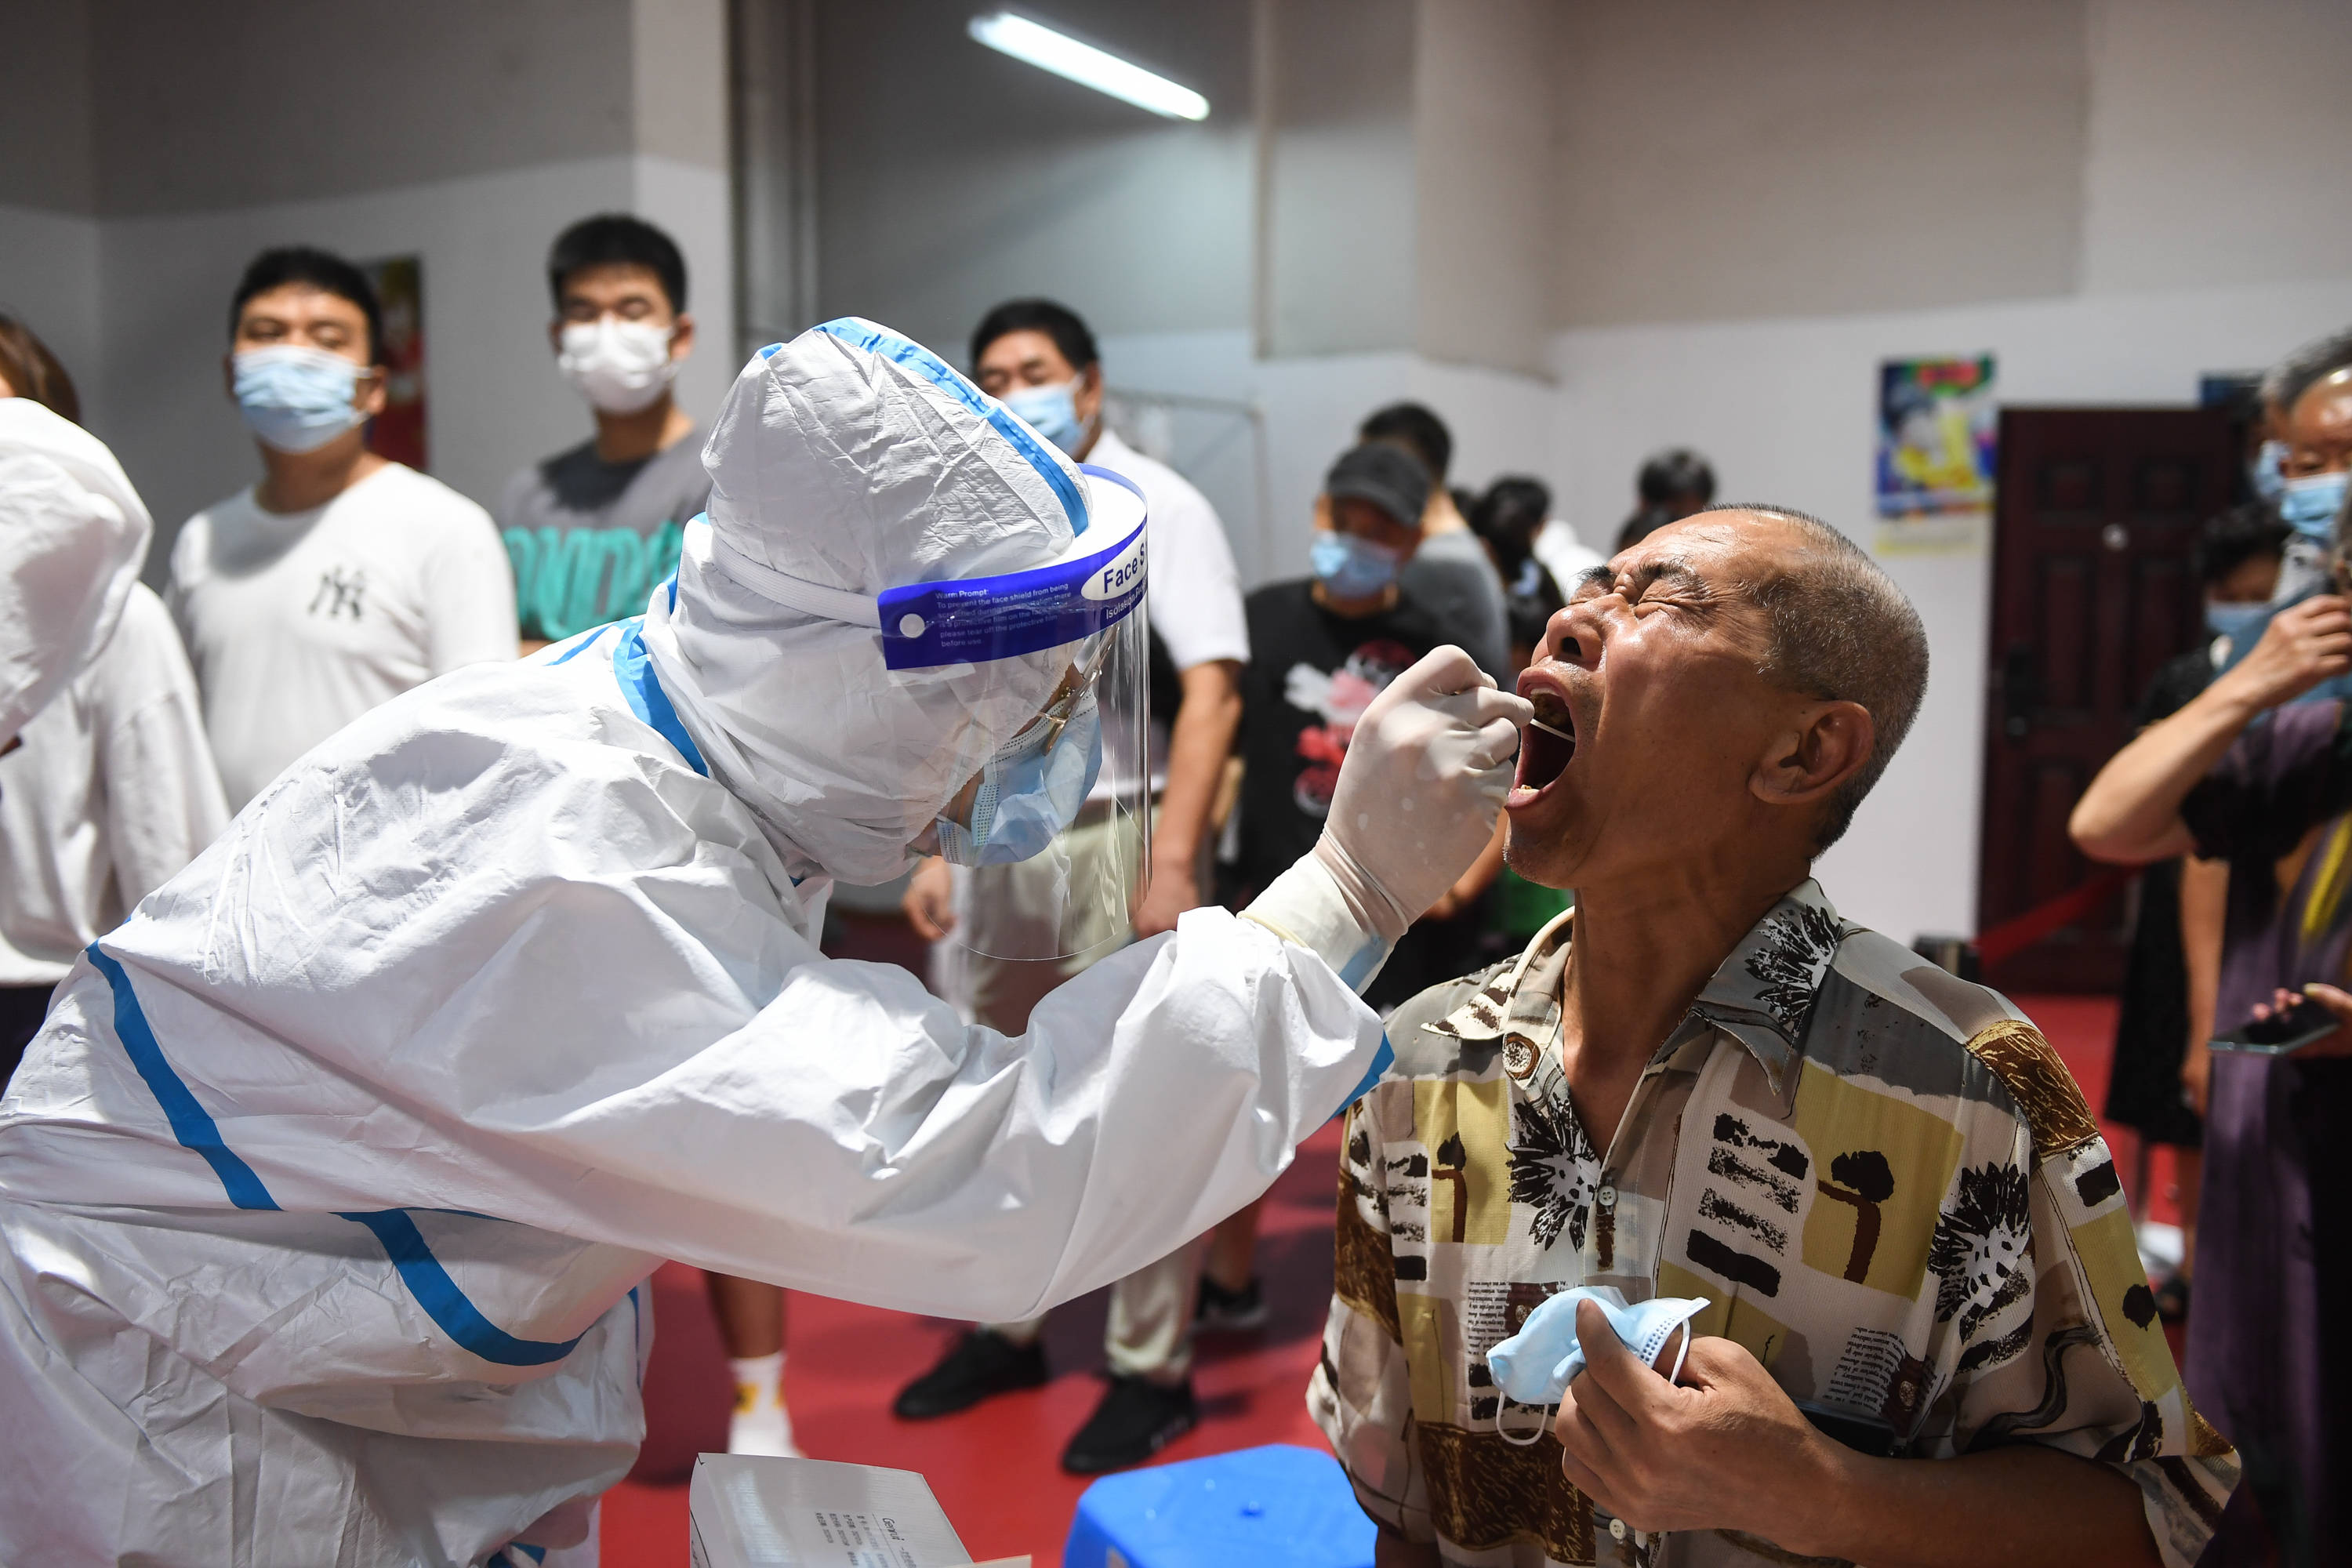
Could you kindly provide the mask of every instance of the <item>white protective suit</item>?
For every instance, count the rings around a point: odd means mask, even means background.
[[[0,746],[5,746],[29,719],[107,645],[144,559],[152,530],[151,516],[110,451],[94,436],[28,397],[0,397]]]
[[[950,673],[916,686],[886,680],[873,632],[778,607],[719,569],[730,558],[855,593],[1047,559],[1072,537],[1046,476],[920,365],[815,331],[746,366],[708,446],[712,512],[642,618],[589,632],[522,665],[464,668],[393,700],[297,762],[203,856],[77,964],[0,1113],[0,1559],[11,1564],[459,1564],[530,1561],[586,1533],[591,1500],[626,1471],[643,1432],[638,1382],[651,1332],[639,1284],[662,1258],[891,1308],[970,1319],[1025,1317],[1152,1261],[1259,1194],[1366,1074],[1382,1044],[1381,1025],[1333,971],[1369,936],[1321,904],[1287,911],[1314,951],[1215,908],[1104,961],[1041,1005],[1023,1038],[968,1026],[898,967],[823,959],[815,946],[830,875],[877,879],[909,863],[908,839],[963,781],[929,763],[950,731],[1025,723],[1066,663],[1042,658],[1017,700]]]

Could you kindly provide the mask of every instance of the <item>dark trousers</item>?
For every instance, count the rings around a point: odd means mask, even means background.
[[[41,1027],[56,987],[52,985],[0,986],[0,1092],[5,1088],[26,1049]]]

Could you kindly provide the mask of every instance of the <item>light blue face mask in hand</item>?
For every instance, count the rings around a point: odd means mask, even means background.
[[[1102,744],[1098,710],[1090,692],[1057,729],[1042,720],[985,763],[966,826],[944,816],[937,820],[939,853],[950,863],[970,867],[1022,862],[1043,851],[1076,817],[1100,773]]]
[[[259,440],[275,450],[296,455],[317,449],[366,417],[352,399],[362,367],[336,354],[286,343],[236,353],[233,360],[233,391],[245,422]]]
[[[1576,1331],[1577,1303],[1590,1299],[1601,1308],[1621,1342],[1645,1365],[1653,1365],[1678,1330],[1709,1304],[1706,1299],[1655,1298],[1631,1306],[1614,1287],[1578,1287],[1552,1295],[1531,1311],[1517,1333],[1490,1348],[1486,1357],[1497,1388],[1512,1401],[1528,1406],[1557,1407],[1574,1377],[1585,1368],[1584,1352]],[[1533,1445],[1549,1426],[1549,1421],[1522,1438],[1503,1428],[1500,1401],[1496,1413],[1497,1434],[1518,1446]],[[1678,1378],[1690,1342],[1685,1332],[1668,1381]]]
[[[1008,392],[1000,401],[1039,434],[1066,454],[1074,456],[1085,443],[1087,432],[1075,407],[1075,394],[1078,384],[1076,380],[1051,385],[1021,387]]]
[[[1330,594],[1345,599],[1364,599],[1384,592],[1395,580],[1399,570],[1400,552],[1354,535],[1331,530],[1316,532],[1310,550],[1310,568]]]

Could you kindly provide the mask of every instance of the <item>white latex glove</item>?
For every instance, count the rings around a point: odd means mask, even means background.
[[[1379,933],[1393,941],[1453,887],[1491,841],[1503,800],[1510,786],[1522,726],[1533,717],[1530,702],[1499,689],[1463,649],[1449,645],[1433,650],[1395,679],[1370,705],[1353,731],[1316,854]]]
[[[1400,676],[1370,704],[1353,731],[1324,831],[1313,850],[1276,879],[1244,912],[1244,917],[1322,956],[1343,981],[1360,993],[1370,984],[1405,930],[1451,887],[1489,843],[1512,773],[1521,726],[1532,717],[1531,703],[1496,689],[1464,650],[1448,645],[1434,650]]]

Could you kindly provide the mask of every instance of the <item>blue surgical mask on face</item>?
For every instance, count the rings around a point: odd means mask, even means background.
[[[1349,533],[1323,530],[1316,533],[1310,551],[1310,568],[1330,594],[1344,599],[1366,599],[1385,591],[1396,579],[1400,559],[1399,552]]]
[[[2286,479],[2276,504],[2284,521],[2298,533],[2322,542],[2332,538],[2335,521],[2343,509],[2347,489],[2347,473],[2339,471]]]
[[[1589,1299],[1600,1306],[1621,1342],[1645,1364],[1653,1364],[1678,1330],[1709,1304],[1705,1299],[1654,1298],[1631,1306],[1614,1287],[1578,1287],[1550,1296],[1531,1312],[1517,1333],[1490,1348],[1486,1357],[1496,1385],[1515,1403],[1533,1406],[1557,1406],[1586,1362],[1575,1323],[1577,1303]],[[1544,1428],[1523,1439],[1502,1429],[1499,1401],[1496,1413],[1497,1431],[1508,1440],[1525,1445],[1536,1441]],[[1669,1380],[1678,1376],[1690,1337],[1685,1332]]]
[[[2273,439],[2263,442],[2249,465],[2250,479],[2254,491],[2263,500],[2276,505],[2284,488],[2283,467],[2287,445],[2283,441]]]
[[[1051,385],[1021,387],[1009,392],[1001,401],[1013,413],[1066,454],[1073,456],[1085,445],[1087,432],[1075,407],[1076,380]]]
[[[967,825],[943,817],[937,822],[939,853],[950,863],[966,866],[1006,864],[1025,860],[1043,851],[1075,819],[1100,772],[1102,747],[1098,711],[1089,695],[1049,742],[1015,740],[984,764]]]
[[[2252,640],[2256,639],[2277,606],[2266,602],[2208,602],[2205,606],[2205,624],[2211,634],[2230,638],[2233,648],[2251,646]]]
[[[275,450],[296,455],[318,449],[366,417],[352,401],[361,367],[339,355],[298,345],[278,345],[237,353],[233,358],[233,391],[245,422],[259,440]]]

